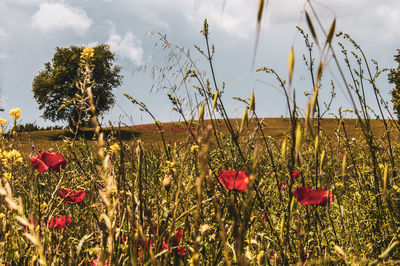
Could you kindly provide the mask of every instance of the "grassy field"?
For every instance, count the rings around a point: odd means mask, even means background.
[[[128,264],[241,264],[273,265],[288,264],[361,264],[385,262],[395,265],[399,260],[396,237],[399,223],[400,192],[396,170],[399,164],[400,146],[393,127],[391,148],[393,155],[388,154],[387,137],[381,120],[370,120],[375,148],[371,149],[355,120],[346,119],[341,123],[334,119],[322,119],[318,141],[308,127],[292,130],[289,119],[271,118],[260,120],[264,132],[259,131],[255,120],[250,120],[249,126],[241,132],[236,145],[223,120],[213,121],[217,131],[211,130],[210,120],[192,127],[193,136],[182,123],[163,123],[162,128],[167,147],[164,146],[156,125],[146,125],[109,129],[103,129],[105,142],[91,130],[84,130],[76,141],[71,141],[72,134],[61,130],[21,133],[3,139],[1,204],[0,222],[4,225],[0,229],[0,260],[4,263],[35,263],[88,265],[101,261],[115,265]],[[44,152],[55,151],[63,156],[51,153],[52,161],[35,154],[40,150]],[[43,172],[35,163],[39,158],[51,167]],[[239,128],[241,120],[231,119],[232,128]],[[303,139],[301,145],[291,139],[294,131],[297,139]],[[233,173],[239,173],[236,182],[231,179]],[[19,159],[15,150],[21,151],[23,159]],[[311,198],[307,199],[307,193],[317,193]],[[297,124],[302,125],[304,120],[299,119]],[[5,189],[6,182],[12,190]],[[32,153],[32,142],[36,147]]]
[[[222,98],[226,84],[219,85],[213,66],[214,46],[209,43],[209,28],[205,19],[202,32],[206,47],[197,49],[211,70],[210,78],[200,70],[190,55],[161,36],[162,47],[167,50],[169,66],[161,69],[154,81],[167,93],[173,109],[186,121],[190,120],[187,116],[199,118],[192,125],[178,122],[117,128],[102,128],[98,120],[93,92],[93,49],[86,47],[81,56],[81,82],[76,83],[77,93],[69,102],[77,115],[76,127],[89,121],[95,129],[81,129],[76,135],[66,130],[41,131],[20,133],[16,132],[1,135],[0,170],[0,264],[11,265],[350,265],[399,265],[400,261],[400,128],[376,84],[381,71],[376,63],[376,75],[371,74],[368,61],[357,44],[344,34],[356,52],[351,53],[357,59],[353,68],[347,57],[347,51],[343,47],[344,66],[337,65],[341,71],[345,69],[351,72],[350,79],[343,75],[343,84],[353,105],[351,112],[357,119],[322,119],[334,99],[334,82],[330,81],[332,99],[327,103],[319,102],[319,88],[325,86],[324,73],[327,61],[336,56],[331,44],[335,34],[335,19],[319,40],[326,40],[323,44],[318,42],[312,23],[317,13],[310,18],[306,12],[310,36],[301,30],[309,55],[303,57],[312,78],[312,90],[304,117],[298,117],[302,112],[290,94],[294,63],[294,51],[290,50],[288,83],[272,69],[266,67],[256,70],[274,79],[284,94],[290,119],[274,118],[257,119],[255,92],[249,92],[250,99],[239,99],[244,108],[242,119],[229,119]],[[157,120],[145,104],[125,94],[131,102],[152,119]],[[15,127],[20,120],[21,110],[17,108],[10,112],[11,122]],[[367,92],[377,106],[380,111],[372,110],[365,96]],[[185,87],[188,99],[179,97],[179,86]],[[385,119],[379,120],[370,119],[372,115]],[[346,112],[339,108],[338,117]],[[318,49],[318,54],[313,55],[313,49]],[[8,122],[0,120],[3,127]],[[316,47],[310,39],[312,34]]]

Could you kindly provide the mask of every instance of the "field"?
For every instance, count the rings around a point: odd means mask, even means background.
[[[361,48],[347,35],[335,32],[336,19],[331,24],[327,32],[321,25],[321,36],[317,37],[313,22],[318,16],[313,9],[312,18],[305,12],[310,34],[299,28],[307,49],[303,59],[311,76],[306,111],[298,106],[293,88],[294,52],[292,47],[289,54],[287,80],[282,78],[271,68],[263,67],[256,70],[274,81],[285,97],[288,118],[259,118],[256,107],[259,101],[254,91],[248,93],[249,98],[235,98],[244,109],[242,119],[231,119],[223,103],[226,83],[218,81],[213,61],[214,46],[209,43],[209,27],[206,19],[203,26],[204,47],[194,46],[206,64],[192,59],[188,50],[169,43],[160,33],[160,46],[166,50],[167,66],[153,69],[154,90],[166,91],[173,111],[179,115],[180,122],[160,123],[144,102],[124,94],[140,111],[152,118],[154,124],[125,127],[107,127],[101,123],[103,116],[99,98],[95,93],[95,48],[82,48],[81,54],[74,54],[79,71],[78,80],[73,83],[71,96],[59,106],[53,106],[50,112],[71,111],[64,119],[70,122],[67,130],[18,132],[22,112],[19,108],[11,109],[9,121],[1,119],[0,186],[0,264],[10,265],[359,265],[400,264],[400,189],[399,180],[400,154],[400,127],[389,103],[377,86],[377,80],[384,71],[375,61],[367,60]],[[338,66],[342,86],[351,105],[351,110],[333,110],[331,104],[335,97],[335,81],[325,78],[328,63]],[[341,42],[343,66],[338,60],[331,41],[339,37],[351,47],[348,53]],[[45,94],[42,99],[47,100],[49,77],[44,75],[36,88]],[[322,86],[331,89],[331,99],[324,103],[320,95]],[[60,66],[55,77],[63,76],[68,67]],[[198,68],[207,65],[208,74]],[[347,59],[350,52],[356,61]],[[257,21],[260,27],[261,16],[259,12]],[[260,0],[260,11],[265,2]],[[325,113],[335,117],[327,119]]]
[[[377,146],[374,152],[379,161],[376,174],[370,163],[372,153],[355,119],[344,119],[342,124],[336,119],[321,119],[320,142],[316,150],[315,139],[310,138],[303,120],[297,120],[303,131],[302,149],[295,152],[296,160],[292,170],[288,170],[291,154],[291,136],[290,119],[266,118],[260,122],[263,134],[258,131],[257,120],[250,120],[248,127],[240,132],[240,156],[224,120],[207,120],[190,128],[196,139],[182,122],[160,124],[166,144],[165,150],[158,126],[150,125],[103,129],[105,141],[99,151],[99,142],[93,129],[84,129],[73,142],[71,132],[64,130],[26,132],[3,136],[4,150],[16,149],[22,152],[22,157],[3,153],[3,180],[9,182],[12,191],[3,190],[3,195],[1,255],[3,262],[33,263],[40,262],[84,265],[103,260],[107,264],[166,263],[185,264],[189,263],[216,264],[223,262],[269,265],[292,263],[326,264],[349,263],[363,264],[387,260],[395,265],[398,252],[392,253],[398,242],[391,238],[396,235],[399,203],[398,198],[397,173],[388,174],[389,165],[384,159],[388,152],[385,146],[385,128],[382,120],[369,120]],[[60,153],[66,161],[66,167],[60,166],[42,172],[28,158],[35,158],[38,151]],[[306,185],[316,189],[326,189],[320,202],[310,204],[301,200],[295,188]],[[242,171],[235,182],[228,181],[230,172],[224,170]],[[393,150],[395,159],[400,146],[393,131]],[[232,119],[228,122],[236,129],[240,128],[241,119]],[[375,187],[374,174],[378,175],[379,186]],[[250,184],[240,179],[243,172]],[[212,131],[212,122],[221,129]]]
[[[49,130],[26,132],[22,132],[18,137],[18,145],[27,157],[32,150],[32,143],[35,147],[36,151],[42,151],[51,149],[56,151],[64,144],[63,140],[65,136],[71,136],[70,130],[65,129],[63,130]],[[144,125],[118,127],[114,128],[105,128],[104,130],[106,135],[110,135],[112,130],[114,135],[125,143],[132,143],[138,140],[142,141],[144,145],[161,145],[162,141],[156,124],[142,124]],[[187,128],[183,122],[169,122],[162,124],[162,129],[165,135],[165,139],[168,144],[172,145],[176,143],[181,143],[190,140],[190,135]],[[290,128],[290,119],[280,118],[263,118],[265,134],[278,140],[283,138]],[[321,128],[327,138],[334,143],[337,138],[336,131],[339,127],[339,120],[333,119],[323,119],[321,122]],[[347,133],[349,138],[357,138],[362,135],[362,131],[356,119],[343,119],[346,125]],[[383,122],[379,120],[371,120],[372,130],[375,135],[384,135],[385,129]],[[83,139],[89,142],[93,142],[94,133],[94,129],[87,129],[82,133]],[[229,133],[223,123],[223,120],[216,120],[221,127],[221,132]],[[240,119],[231,119],[231,123],[239,129],[240,123]],[[255,125],[251,124],[247,131],[242,133],[243,136],[248,132],[255,129]]]

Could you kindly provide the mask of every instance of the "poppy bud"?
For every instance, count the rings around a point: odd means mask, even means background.
[[[166,174],[163,180],[163,185],[167,191],[168,189],[169,191],[171,180],[171,176],[170,174]]]

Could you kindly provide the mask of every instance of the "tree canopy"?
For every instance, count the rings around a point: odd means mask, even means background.
[[[399,119],[400,119],[400,49],[397,50],[397,55],[394,56],[395,60],[398,64],[398,66],[399,67],[390,69],[390,74],[389,72],[388,77],[389,83],[394,84],[395,86],[392,90],[391,95],[392,93],[392,100],[394,112],[396,113]]]
[[[68,121],[70,125],[76,117],[77,113],[76,107],[71,103],[60,109],[65,102],[72,99],[78,91],[76,84],[81,78],[80,65],[80,56],[85,47],[72,46],[68,48],[56,47],[52,61],[44,64],[44,69],[40,71],[33,81],[32,90],[36,101],[39,105],[39,109],[43,111],[42,117],[52,121]],[[107,111],[113,106],[115,99],[112,90],[121,85],[123,77],[120,75],[121,67],[114,64],[115,56],[110,50],[108,45],[102,44],[93,48],[94,50],[93,66],[94,66],[92,79],[93,77],[95,84],[92,90],[97,112]]]

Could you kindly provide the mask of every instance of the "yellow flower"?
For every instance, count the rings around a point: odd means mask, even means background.
[[[116,143],[110,146],[110,151],[113,153],[119,151],[120,149],[119,145]]]
[[[173,162],[167,160],[166,163],[167,167],[170,168],[175,168],[173,167],[177,164],[174,162]]]
[[[6,151],[4,150],[0,152],[0,158],[3,162],[4,163],[8,163],[8,161],[10,161],[16,163],[22,163],[23,161],[22,154],[21,156],[20,152],[14,149],[10,151]]]
[[[41,209],[45,210],[48,206],[46,202],[42,203],[40,207],[41,207]]]
[[[191,149],[192,154],[194,151],[198,151],[199,149],[199,145],[193,145],[192,144]]]
[[[3,177],[7,179],[8,180],[10,180],[12,176],[11,177],[11,173],[7,172],[6,171],[3,175]]]
[[[0,213],[0,219],[2,219],[6,216],[5,215],[4,213]]]
[[[85,48],[81,54],[81,59],[84,59],[89,60],[93,58],[94,56],[94,49],[92,48]]]
[[[20,108],[14,108],[10,110],[9,113],[10,117],[14,119],[19,119],[21,114],[21,112]]]
[[[0,118],[0,125],[6,124],[7,122],[8,121],[2,118]]]

